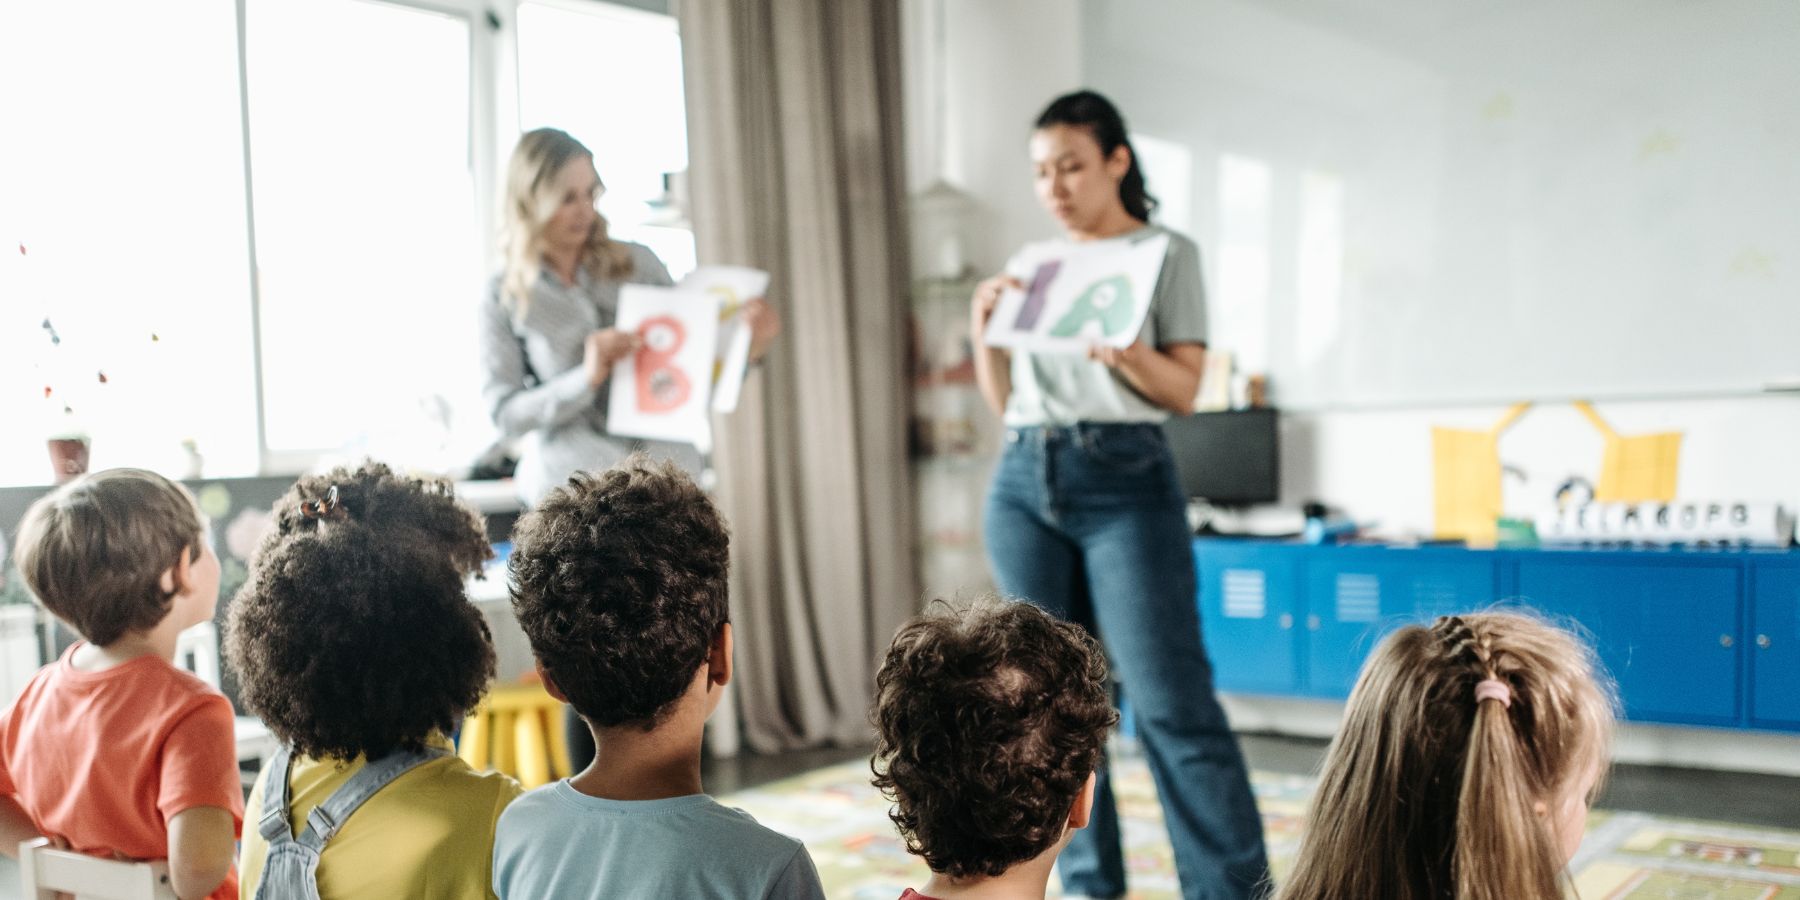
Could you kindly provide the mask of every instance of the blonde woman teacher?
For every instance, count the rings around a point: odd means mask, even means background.
[[[483,393],[491,419],[506,438],[524,438],[515,479],[520,499],[531,505],[577,470],[604,470],[638,449],[675,461],[697,477],[702,467],[701,454],[691,445],[616,437],[606,431],[607,382],[615,364],[639,348],[639,338],[614,328],[620,287],[629,283],[666,286],[674,283],[662,261],[645,245],[612,239],[596,204],[604,189],[589,149],[563,131],[544,127],[522,135],[509,163],[504,204],[503,270],[493,278],[481,308],[480,349],[485,375]],[[775,310],[760,298],[750,301],[743,312],[752,336],[750,359],[763,357],[782,327]]]
[[[1002,290],[1030,276],[1033,259],[1056,259],[1080,247],[1117,246],[1167,236],[1168,248],[1142,330],[1126,348],[1095,345],[1084,354],[984,348],[976,355],[976,378],[988,403],[1007,425],[1006,443],[988,495],[983,535],[1000,590],[1085,627],[1101,638],[1125,694],[1162,804],[1183,897],[1243,900],[1267,891],[1267,866],[1260,821],[1238,745],[1213,691],[1211,671],[1202,643],[1184,501],[1160,424],[1169,414],[1189,414],[1204,362],[1206,319],[1198,249],[1190,239],[1149,222],[1154,206],[1118,111],[1101,95],[1083,91],[1058,98],[1038,117],[1029,145],[1038,200],[1060,225],[1062,238],[1026,247],[1001,274],[982,283],[971,300],[971,331],[978,348]],[[1089,826],[1077,832],[1057,860],[1065,893],[1121,898],[1127,892],[1120,832],[1107,769],[1101,764]]]
[[[522,135],[509,163],[504,203],[503,270],[492,279],[480,313],[480,349],[484,373],[484,397],[491,418],[506,438],[524,438],[514,483],[521,500],[531,506],[577,471],[603,471],[637,450],[672,460],[698,478],[705,460],[692,445],[618,437],[607,433],[607,383],[615,364],[640,347],[639,338],[614,327],[620,288],[624,284],[672,285],[672,280],[663,262],[644,245],[612,239],[596,204],[604,189],[589,149],[563,131],[544,127]],[[761,360],[782,327],[774,308],[759,297],[748,302],[742,314],[751,332],[750,361]],[[579,773],[596,755],[590,732],[570,708],[564,719],[572,763]]]

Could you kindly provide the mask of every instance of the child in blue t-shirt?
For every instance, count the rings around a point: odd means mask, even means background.
[[[703,728],[731,677],[732,636],[727,603],[728,534],[710,499],[673,464],[635,456],[600,474],[578,473],[519,521],[510,566],[516,615],[533,648],[545,687],[571,704],[593,730],[598,755],[585,771],[522,796],[500,817],[495,836],[494,889],[499,898],[673,897],[728,900],[747,897],[805,900],[824,897],[812,860],[799,841],[767,829],[739,810],[724,807],[703,792],[700,775]]]

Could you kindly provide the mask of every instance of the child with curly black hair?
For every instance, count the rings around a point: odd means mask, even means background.
[[[15,855],[21,841],[48,835],[54,844],[97,856],[169,860],[170,886],[179,897],[236,898],[239,887],[231,872],[232,853],[244,810],[236,758],[232,707],[224,694],[173,664],[180,631],[213,618],[219,592],[220,562],[206,540],[207,523],[186,488],[150,471],[114,468],[84,476],[35,501],[18,530],[16,556],[21,577],[38,602],[83,637],[57,660],[39,671],[0,718],[0,854]]]
[[[711,502],[694,482],[669,462],[651,463],[641,453],[598,475],[578,473],[517,523],[511,560],[513,608],[532,646],[546,689],[572,706],[590,726],[598,748],[594,763],[576,776],[526,793],[501,816],[495,840],[495,890],[501,898],[681,897],[685,900],[824,897],[811,859],[800,842],[772,831],[702,793],[700,762],[704,722],[717,706],[732,672],[727,583],[729,548],[727,530]]]
[[[481,517],[453,497],[448,482],[402,477],[378,462],[301,479],[277,504],[276,525],[253,558],[250,579],[231,605],[226,632],[227,658],[240,675],[243,700],[284,743],[252,791],[240,860],[246,897],[304,896],[313,884],[320,898],[486,898],[490,896],[494,822],[521,789],[505,774],[475,772],[452,752],[447,736],[478,702],[494,673],[495,655],[485,621],[467,598],[463,580],[491,556]]]
[[[1087,631],[1022,602],[982,601],[962,610],[945,605],[909,621],[897,634],[876,679],[874,785],[896,804],[890,814],[911,852],[924,858],[933,873],[920,894],[908,888],[901,900],[1043,896],[1056,857],[1077,830],[1087,826],[1104,740],[1117,718],[1108,690],[1105,656]]]

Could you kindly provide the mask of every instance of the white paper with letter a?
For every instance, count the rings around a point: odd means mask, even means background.
[[[628,284],[621,287],[615,328],[636,334],[642,342],[640,349],[613,366],[606,429],[616,435],[684,442],[709,451],[711,437],[710,404],[720,306],[717,295],[678,288]]]
[[[988,345],[1021,348],[1043,352],[1085,353],[1090,346],[1100,344],[1123,348],[1135,341],[1147,315],[1169,242],[1167,234],[1125,245],[1109,241],[1093,247],[1079,247],[1038,262],[1031,273],[1022,279],[1026,284],[1024,291],[1010,289],[1002,294],[983,338]]]

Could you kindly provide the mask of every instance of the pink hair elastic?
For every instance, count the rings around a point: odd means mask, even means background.
[[[1475,687],[1474,695],[1477,704],[1485,700],[1491,699],[1499,701],[1505,708],[1510,708],[1512,693],[1510,686],[1500,680],[1489,678],[1478,683]]]

